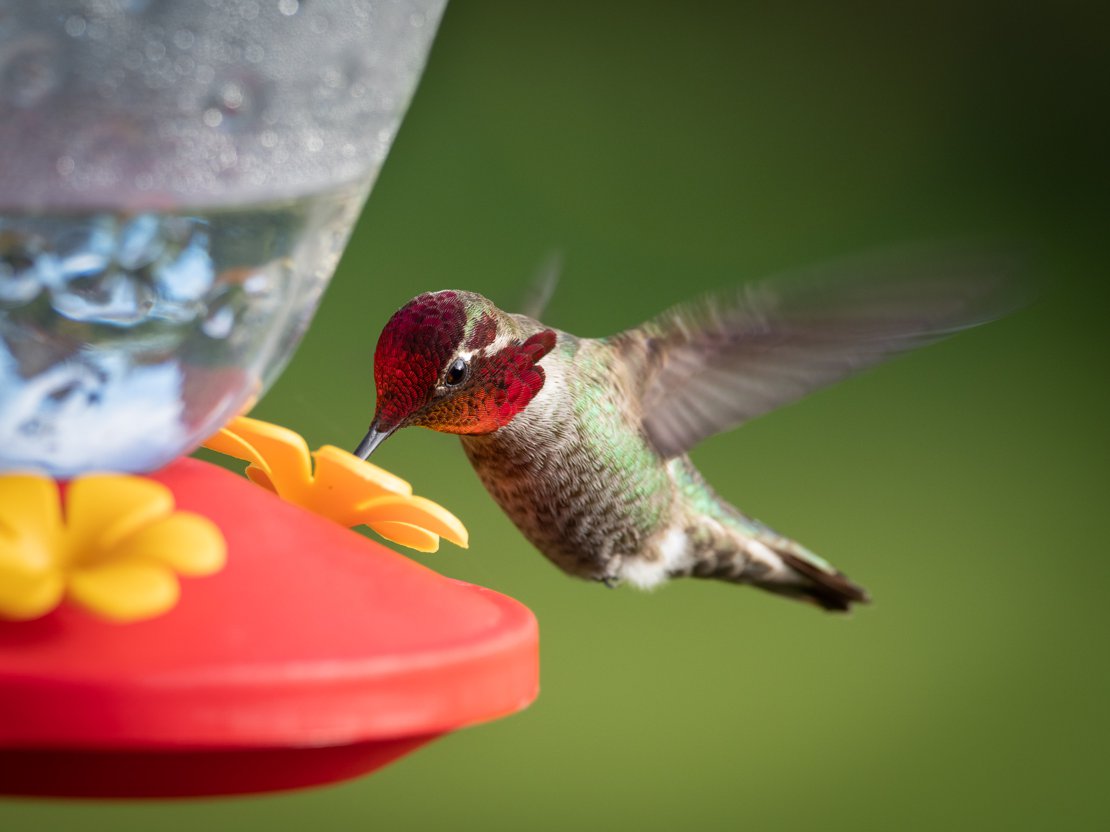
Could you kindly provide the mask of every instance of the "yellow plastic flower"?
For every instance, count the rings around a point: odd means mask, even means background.
[[[180,593],[177,574],[192,576],[208,575],[221,569],[226,559],[226,545],[220,530],[207,518],[188,512],[175,512],[173,495],[165,485],[142,477],[112,474],[87,475],[73,480],[66,493],[64,518],[58,487],[53,479],[35,474],[0,475],[0,618],[26,620],[43,616],[66,598],[97,615],[121,622],[157,616],[175,606]]]
[[[431,500],[413,495],[411,485],[380,467],[333,446],[325,445],[310,455],[307,444],[300,435],[284,427],[240,415],[205,442],[204,447],[250,462],[245,474],[251,481],[273,492],[282,498],[349,527],[365,524],[387,540],[424,552],[437,551],[441,537],[464,548],[468,545],[468,532],[456,517]]]

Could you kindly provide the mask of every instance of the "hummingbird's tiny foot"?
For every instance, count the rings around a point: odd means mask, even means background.
[[[614,589],[618,588],[620,584],[620,580],[618,577],[611,575],[606,575],[600,579],[608,589]]]

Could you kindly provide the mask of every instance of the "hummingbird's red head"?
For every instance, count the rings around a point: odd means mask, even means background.
[[[443,432],[466,434],[487,434],[509,423],[528,404],[544,384],[544,370],[536,363],[554,347],[556,336],[553,330],[544,330],[524,339],[514,322],[480,294],[457,291],[441,291],[417,296],[394,314],[380,335],[373,363],[378,402],[370,432],[355,453],[365,458],[386,436],[401,427],[417,425]]]

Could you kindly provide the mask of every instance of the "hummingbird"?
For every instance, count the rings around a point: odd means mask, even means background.
[[[364,459],[396,430],[413,425],[459,435],[465,452],[486,489],[532,545],[567,574],[615,586],[626,583],[646,590],[678,577],[706,578],[748,585],[836,612],[870,600],[866,590],[807,548],[739,510],[713,491],[687,455],[701,440],[744,423],[887,358],[998,316],[997,281],[956,277],[883,280],[873,276],[829,277],[752,283],[671,308],[646,323],[609,337],[587,338],[549,327],[529,315],[506,313],[480,294],[453,289],[420,294],[393,314],[380,335],[374,355],[376,407],[369,431],[354,453]]]

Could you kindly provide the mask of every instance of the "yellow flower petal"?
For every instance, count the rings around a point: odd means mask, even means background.
[[[53,480],[38,475],[9,475],[0,477],[0,583],[11,582],[35,581],[58,568],[60,561],[58,545],[61,538],[60,525],[60,506],[58,490]]]
[[[439,537],[435,534],[417,526],[408,523],[388,521],[374,523],[371,528],[382,537],[390,541],[418,551],[430,553],[438,551],[439,545]]]
[[[221,429],[204,441],[203,446],[213,451],[246,461],[255,466],[268,472],[269,468],[265,460],[255,447],[241,437],[225,427]]]
[[[236,417],[224,428],[254,447],[265,461],[264,465],[258,466],[266,469],[279,494],[293,498],[300,495],[310,485],[312,478],[309,451],[304,439],[298,434],[287,428],[247,417]]]
[[[64,588],[62,573],[56,569],[31,575],[27,572],[7,571],[0,565],[0,618],[14,620],[28,620],[42,616],[53,609],[60,602]]]
[[[335,446],[325,445],[309,456],[303,437],[286,428],[247,417],[237,417],[204,444],[208,448],[251,461],[245,473],[251,481],[308,510],[347,527],[368,523],[376,529],[380,523],[391,534],[383,534],[395,542],[425,551],[436,551],[441,536],[465,548],[468,541],[467,530],[456,517],[432,501],[412,495],[412,487],[408,482]]]
[[[159,561],[182,575],[198,576],[211,574],[221,569],[226,561],[226,543],[218,527],[208,519],[192,512],[176,512],[139,529],[118,544],[112,551],[112,561],[149,560]]]
[[[358,526],[362,522],[357,509],[358,505],[378,496],[403,495],[411,494],[411,486],[405,481],[376,466],[334,446],[324,446],[313,454],[315,462],[315,472],[311,488],[306,491],[301,500],[302,506],[346,527]]]
[[[6,581],[10,575],[14,581],[16,575],[28,579],[34,579],[62,568],[62,559],[58,554],[56,546],[51,544],[52,539],[56,542],[58,535],[53,532],[48,538],[27,535],[16,537],[0,536],[0,582]]]
[[[245,475],[251,482],[277,494],[277,489],[266,470],[251,463],[245,470]]]
[[[72,600],[97,615],[121,622],[153,617],[168,611],[176,604],[180,592],[177,578],[167,566],[156,562],[131,559],[122,561],[114,560],[86,568],[74,570],[69,576],[68,593]]]
[[[31,474],[9,474],[0,477],[0,539],[7,538],[11,540],[32,538],[52,542],[61,524],[61,514],[60,499],[56,483],[48,477]]]
[[[468,534],[466,529],[456,517],[433,501],[417,496],[389,496],[376,498],[358,506],[358,516],[360,521],[376,529],[380,522],[399,522],[421,527],[450,541],[463,548],[468,548]]]
[[[0,476],[0,618],[31,619],[48,613],[68,594],[73,600],[100,615],[118,620],[150,617],[169,610],[176,602],[180,591],[173,568],[187,574],[210,574],[223,566],[227,548],[220,530],[209,519],[189,513],[173,514],[174,496],[165,485],[142,477],[114,474],[93,474],[77,478],[68,487],[63,513],[56,484],[51,478],[26,475]]]
[[[358,502],[385,494],[412,495],[412,485],[405,480],[378,466],[335,446],[325,444],[313,453],[315,464],[315,478],[317,482],[325,482],[328,486],[337,490],[350,491],[351,498]]]
[[[173,493],[163,484],[145,478],[126,475],[103,474],[82,476],[72,482],[66,495],[66,531],[70,554],[75,564],[91,562],[110,555],[111,548],[136,529],[172,512],[174,505]]]

